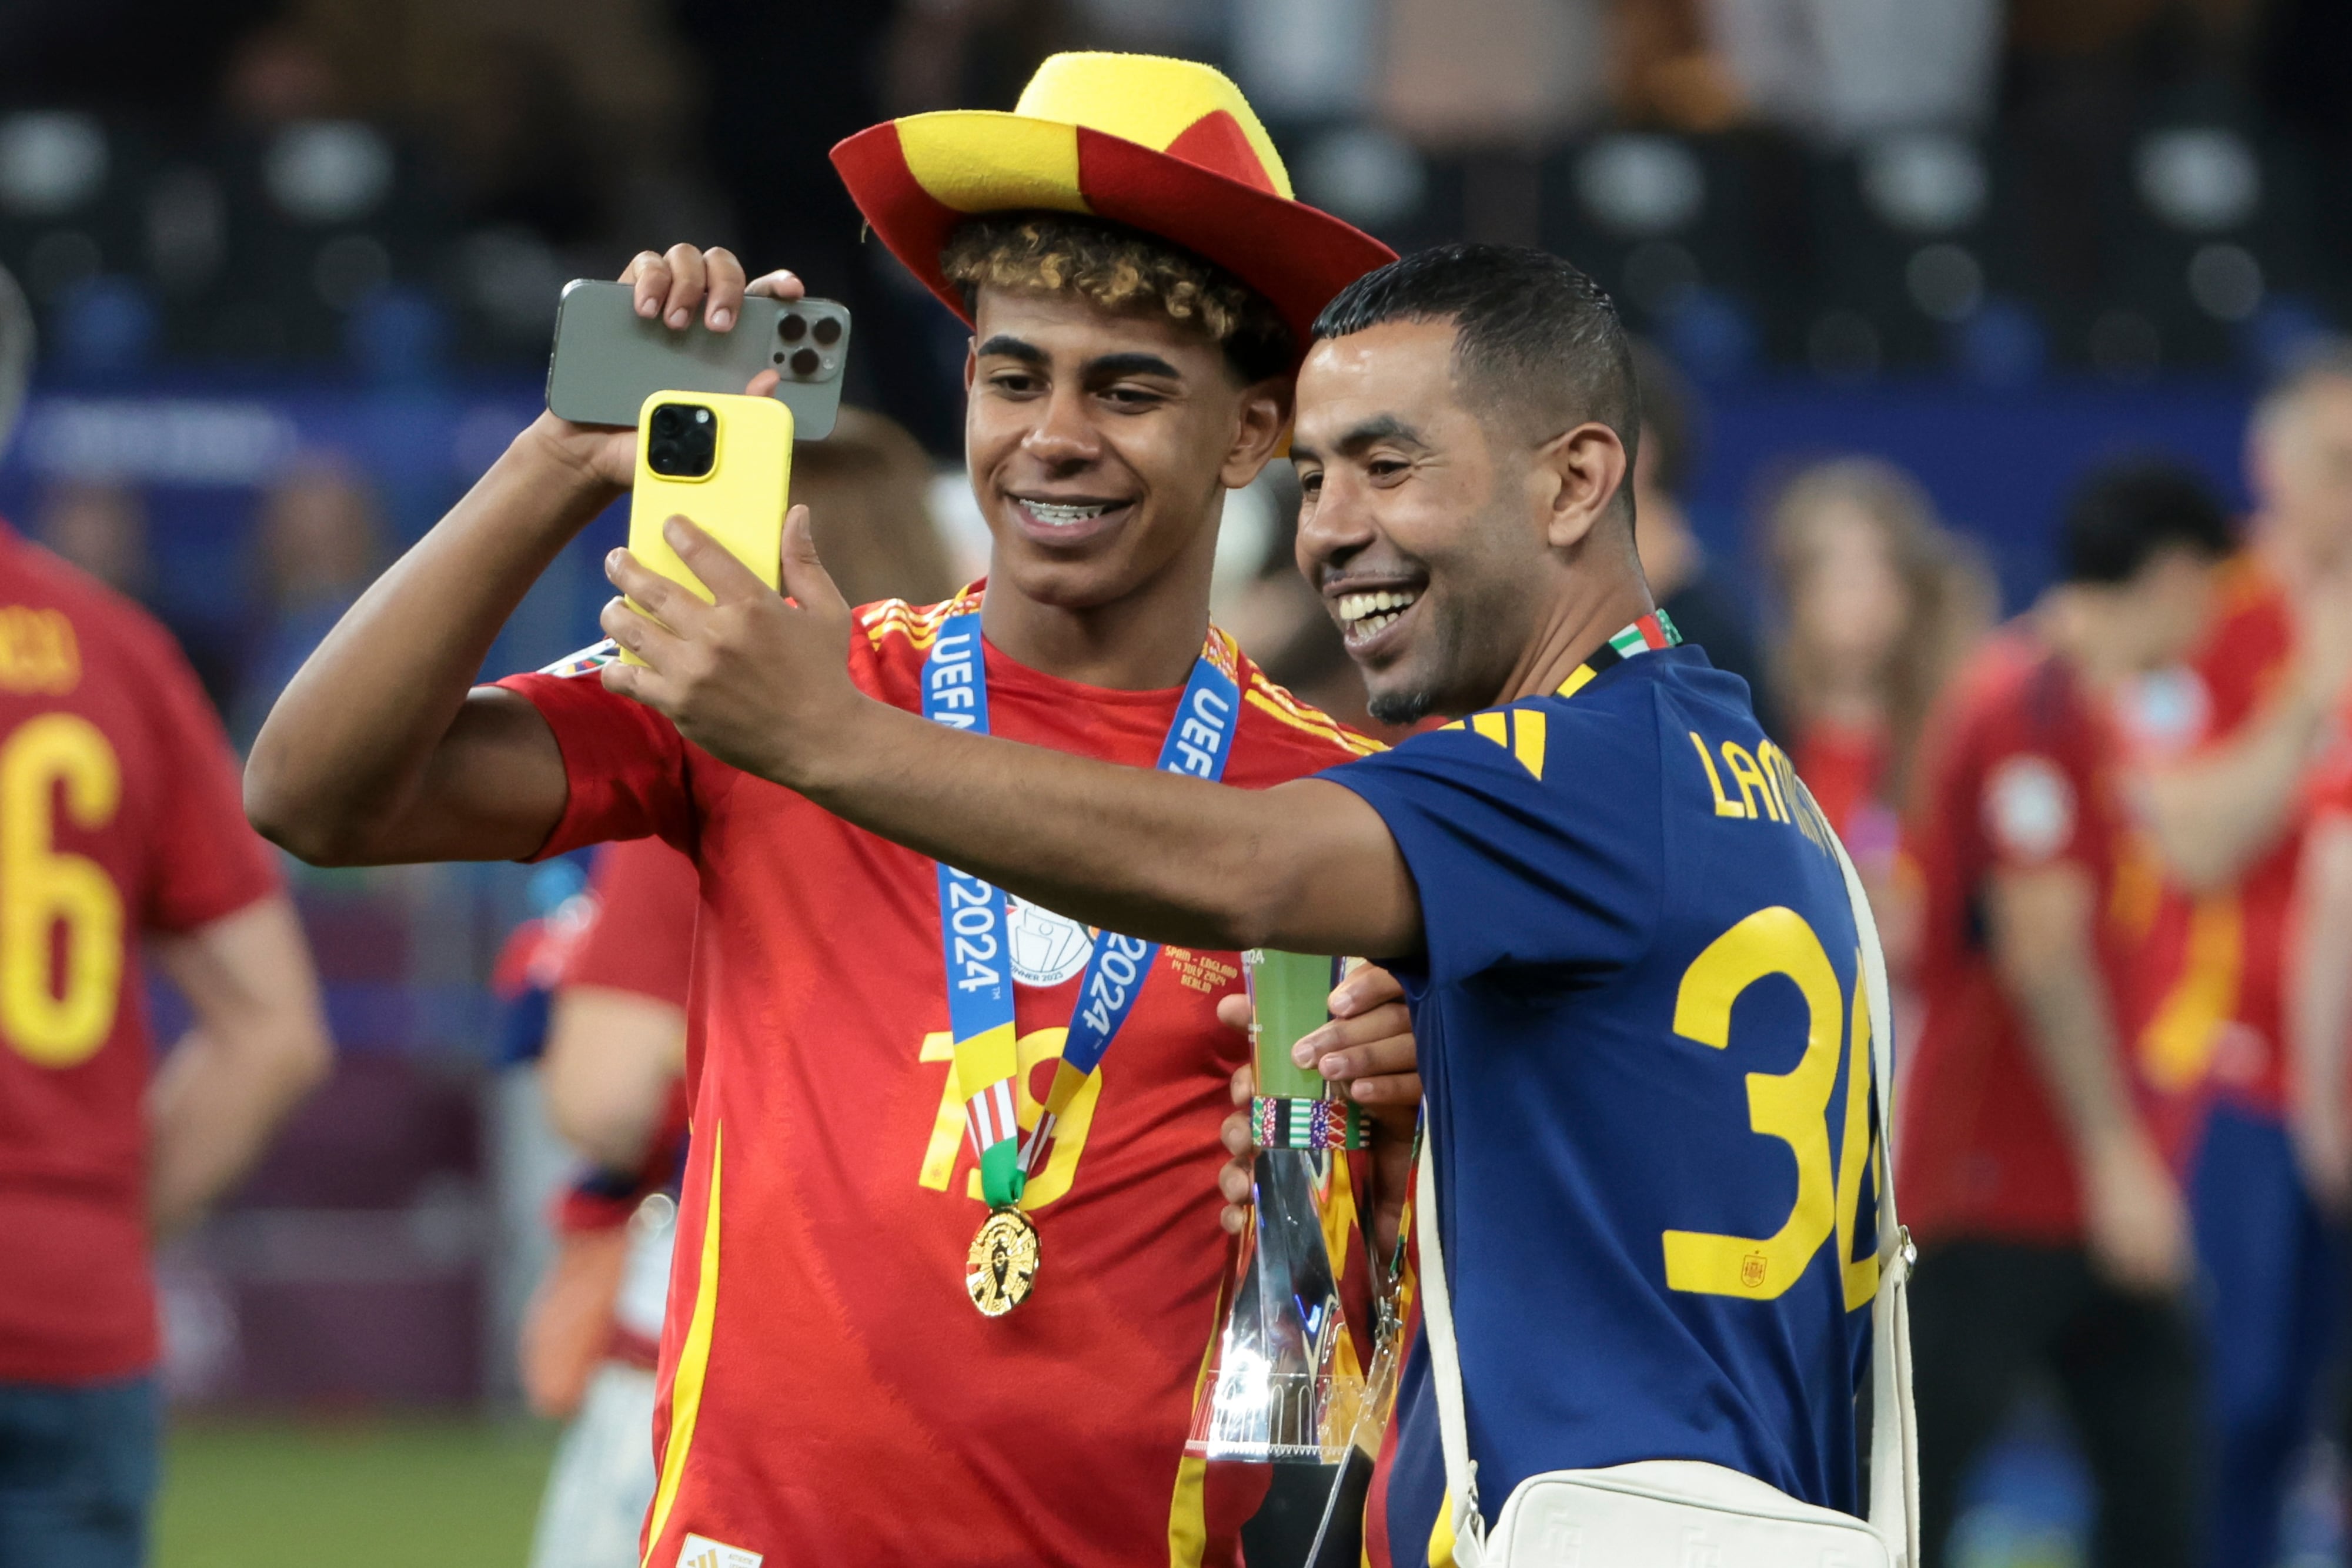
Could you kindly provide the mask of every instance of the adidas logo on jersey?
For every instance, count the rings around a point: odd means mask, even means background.
[[[685,1537],[677,1560],[677,1568],[761,1568],[764,1554],[714,1542],[698,1534],[689,1533]]]

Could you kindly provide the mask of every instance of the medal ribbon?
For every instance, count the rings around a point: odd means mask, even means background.
[[[992,1209],[1016,1205],[1060,1115],[1089,1080],[1126,1020],[1159,953],[1160,946],[1103,930],[1083,974],[1061,1058],[1034,1129],[1023,1141],[1017,1119],[1014,1082],[1018,1067],[1009,946],[1008,900],[1001,889],[941,862],[938,869],[942,941],[957,1081],[965,1100],[967,1131],[980,1164],[983,1198]],[[1239,718],[1240,692],[1231,644],[1213,629],[1182,693],[1156,767],[1215,781],[1222,779]],[[926,719],[980,734],[989,733],[988,697],[980,613],[976,606],[945,619],[923,667],[923,710]]]

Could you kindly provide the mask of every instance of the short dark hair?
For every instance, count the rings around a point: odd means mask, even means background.
[[[942,272],[961,288],[969,313],[982,285],[1040,292],[1073,292],[1109,310],[1160,312],[1221,348],[1245,386],[1291,372],[1300,352],[1292,332],[1272,303],[1227,270],[1171,242],[1127,225],[1088,215],[1049,211],[987,214],[954,228],[941,253]]]
[[[1474,395],[1494,406],[1513,408],[1553,434],[1590,419],[1616,432],[1631,461],[1637,449],[1641,424],[1640,399],[1627,337],[1611,298],[1588,275],[1560,257],[1532,247],[1456,242],[1411,253],[1351,282],[1321,313],[1312,328],[1317,340],[1341,338],[1390,321],[1453,321],[1456,327],[1455,376]],[[1631,484],[1621,486],[1621,498],[1631,514]]]
[[[2228,512],[2208,481],[2193,471],[2168,460],[2141,457],[2109,462],[2092,470],[2077,486],[2065,512],[2061,529],[2062,574],[2065,582],[2090,585],[2119,585],[2137,575],[2156,556],[2170,549],[2184,549],[2210,560],[2231,554],[2237,542]]]

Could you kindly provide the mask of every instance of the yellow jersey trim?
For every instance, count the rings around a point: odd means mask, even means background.
[[[677,1493],[693,1439],[711,1350],[720,1256],[721,1158],[723,1151],[723,1125],[713,1123],[710,1173],[695,1304],[672,1383],[670,1422],[657,1490],[652,1505],[644,1568],[650,1568],[653,1551],[658,1546]]]
[[[1181,1457],[1168,1519],[1169,1568],[1201,1568],[1207,1544],[1205,1505],[1206,1459],[1189,1454]],[[1227,1298],[1227,1286],[1221,1281],[1215,1300],[1208,1334],[1195,1377],[1192,1400],[1197,1406],[1211,1371],[1218,1347]]]
[[[1254,671],[1244,700],[1276,719],[1359,758],[1386,749],[1378,740],[1347,730],[1321,712],[1297,701],[1289,692]]]

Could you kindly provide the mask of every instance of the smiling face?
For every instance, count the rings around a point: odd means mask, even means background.
[[[1204,602],[1224,489],[1248,484],[1272,454],[1287,413],[1287,386],[1278,380],[1244,387],[1222,349],[1158,308],[1114,312],[1075,294],[982,287],[975,303],[975,337],[967,366],[966,454],[975,493],[993,537],[992,583],[1059,609],[1083,610],[1113,603],[1164,580],[1196,578]]]
[[[1547,538],[1544,476],[1532,442],[1523,449],[1462,400],[1454,369],[1455,327],[1442,321],[1386,323],[1315,345],[1301,371],[1294,453],[1303,493],[1297,543],[1298,565],[1324,600],[1365,680],[1373,716],[1391,725],[1485,706],[1503,689],[1549,601],[1539,586],[1564,568]]]

